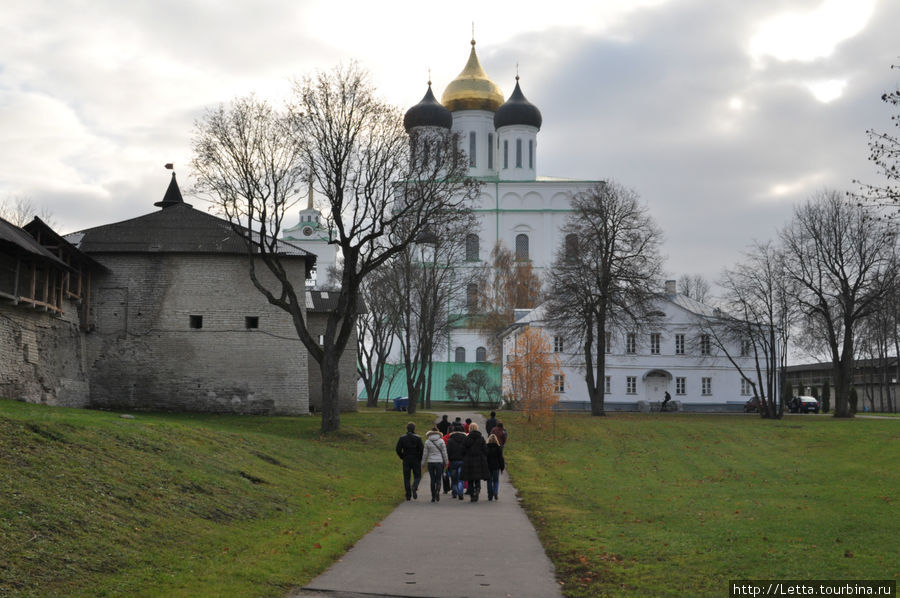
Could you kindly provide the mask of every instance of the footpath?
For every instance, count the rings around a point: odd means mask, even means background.
[[[490,503],[483,488],[478,502],[471,503],[468,496],[462,501],[443,494],[437,503],[430,503],[429,477],[426,471],[419,486],[418,500],[404,501],[378,526],[364,537],[328,570],[301,589],[291,594],[289,598],[360,598],[376,596],[386,597],[471,598],[561,598],[562,594],[555,579],[553,565],[545,554],[534,529],[518,502],[516,491],[505,472],[501,475],[499,500]],[[450,413],[451,422],[455,416],[470,417],[482,427],[485,418],[477,414]],[[401,466],[397,459],[397,493],[403,494]],[[514,451],[514,438],[509,450]],[[416,430],[422,436],[426,430]]]

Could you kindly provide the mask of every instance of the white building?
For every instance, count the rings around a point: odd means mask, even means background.
[[[329,274],[336,264],[338,259],[338,245],[331,243],[331,235],[321,212],[314,205],[314,194],[311,182],[308,194],[307,207],[299,212],[299,218],[298,225],[282,230],[282,239],[290,241],[292,245],[298,246],[316,256],[316,266],[313,275],[307,286],[322,290],[328,282]]]
[[[693,411],[739,410],[754,393],[752,388],[709,335],[703,333],[699,324],[701,319],[717,317],[716,310],[677,292],[675,281],[667,281],[665,292],[658,296],[657,309],[661,314],[658,327],[638,333],[617,330],[610,333],[607,342],[605,381],[605,410],[637,410],[662,401],[667,390],[681,409]],[[545,333],[562,366],[560,376],[555,381],[562,408],[589,409],[590,401],[585,380],[585,363],[582,350],[575,340],[557,335],[544,321],[544,305],[528,312],[506,331],[503,336],[504,360],[515,351],[516,338],[528,327],[539,328]],[[748,374],[755,371],[749,346],[738,343],[727,352]]]
[[[538,276],[551,265],[554,253],[562,241],[560,230],[571,209],[570,202],[574,194],[589,189],[600,182],[537,176],[538,150],[537,135],[542,125],[542,116],[538,108],[527,100],[521,90],[516,74],[514,91],[506,101],[499,87],[488,77],[478,61],[473,40],[468,60],[463,70],[446,88],[439,103],[432,93],[431,82],[422,101],[407,111],[404,121],[407,131],[421,133],[435,127],[448,129],[457,134],[469,160],[469,174],[483,182],[481,193],[472,206],[481,225],[466,238],[466,263],[460,267],[480,267],[490,259],[492,249],[498,242],[516,253],[519,258],[529,260]],[[434,357],[436,362],[473,362],[485,360],[487,342],[477,330],[461,328],[452,333],[446,346],[436,350]]]

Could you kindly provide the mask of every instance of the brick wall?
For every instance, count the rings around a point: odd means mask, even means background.
[[[97,254],[92,256],[111,271],[95,277],[91,318],[93,329],[87,336],[91,385],[90,402],[93,407],[132,409],[282,414],[304,414],[309,412],[307,353],[297,336],[288,314],[269,304],[250,281],[245,256],[165,254]],[[297,286],[303,287],[303,259],[290,264]],[[247,318],[255,318],[259,328],[248,328]]]
[[[63,315],[57,315],[22,304],[17,305],[6,301],[0,302],[0,397],[59,406],[85,407],[89,400],[89,386],[85,362],[84,339],[78,327],[77,304],[67,300],[63,303]]]

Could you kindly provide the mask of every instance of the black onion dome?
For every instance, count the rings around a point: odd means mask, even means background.
[[[542,116],[538,108],[527,100],[521,91],[517,75],[515,89],[508,100],[501,106],[496,111],[494,115],[494,128],[498,129],[504,126],[515,125],[526,125],[535,127],[539,130],[542,123]]]
[[[432,92],[431,85],[429,81],[427,92],[421,101],[407,111],[404,117],[404,126],[407,132],[416,127],[424,126],[441,127],[449,130],[452,126],[453,118],[451,113],[448,109],[438,102]]]

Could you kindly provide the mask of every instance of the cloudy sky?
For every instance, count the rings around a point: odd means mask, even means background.
[[[68,232],[147,213],[163,195],[170,176],[162,164],[173,161],[183,190],[190,189],[190,148],[193,123],[207,108],[251,92],[278,101],[287,95],[291,79],[353,59],[368,69],[381,93],[404,110],[422,99],[429,70],[438,96],[466,62],[473,21],[481,65],[507,96],[511,92],[518,63],[523,91],[541,110],[545,121],[539,137],[538,168],[540,175],[590,179],[614,179],[640,193],[665,233],[670,275],[701,274],[713,280],[755,239],[767,239],[790,218],[793,205],[826,188],[854,190],[853,179],[877,180],[867,159],[866,129],[891,130],[890,111],[878,98],[900,82],[900,45],[897,41],[900,3],[894,0],[649,0],[474,2],[267,0],[216,2],[205,0],[5,0],[0,32],[0,198],[25,197],[52,213],[59,231]]]

